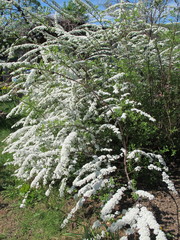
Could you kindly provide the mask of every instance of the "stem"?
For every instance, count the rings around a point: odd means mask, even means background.
[[[130,182],[130,180],[127,166],[127,151],[126,144],[124,141],[123,145],[125,145],[124,154],[124,169],[128,183]]]
[[[127,147],[127,141],[124,139],[122,139],[122,141],[124,149],[124,160],[123,158],[124,169],[126,177],[128,184],[130,181],[130,179],[128,171],[127,162],[127,156],[128,152]],[[121,125],[119,121],[118,122],[119,128],[122,135],[123,137],[123,130]]]

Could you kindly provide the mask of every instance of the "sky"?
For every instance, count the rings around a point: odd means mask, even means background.
[[[104,9],[103,5],[107,0],[88,0],[91,1],[94,5],[98,5],[100,7],[98,8],[102,10]],[[180,1],[174,0],[166,0],[168,1],[168,5],[172,7],[175,6],[177,6],[177,3]],[[60,5],[61,5],[62,7],[64,2],[68,2],[68,0],[53,0],[56,2]],[[44,6],[48,6],[41,0],[40,1],[43,7]],[[110,0],[108,1],[113,1],[111,2],[115,3],[119,0]],[[131,2],[135,2],[139,0],[137,0],[128,0]],[[52,1],[50,0],[46,0],[50,2]],[[168,22],[171,20],[166,21]],[[83,0],[85,1],[87,0]],[[180,6],[180,3],[179,4]]]
[[[102,7],[105,2],[108,1],[108,0],[89,0],[95,5],[98,5],[100,9],[104,9]],[[166,0],[168,1],[168,5],[172,7],[173,6],[177,6],[178,1],[180,6],[180,4],[179,0]],[[62,6],[64,2],[68,2],[68,0],[53,0],[56,2],[60,5]],[[40,1],[43,7],[44,6],[48,6],[41,0]],[[109,1],[116,3],[118,0],[109,0]],[[137,0],[128,0],[131,2],[135,2],[139,0]],[[50,0],[46,0],[50,2],[52,1]]]
[[[92,3],[96,5],[101,5],[106,1],[104,0],[91,0]],[[68,2],[68,0],[55,0],[59,5],[63,5],[64,2]],[[40,1],[43,6],[48,6],[41,0]]]
[[[96,5],[101,5],[107,0],[91,0],[92,3]],[[63,5],[63,2],[67,2],[69,0],[55,0],[58,4]],[[169,3],[167,4],[172,5],[176,5],[175,1],[174,0],[170,0],[168,1]],[[43,4],[41,5],[45,5],[43,1],[41,0],[39,1]]]

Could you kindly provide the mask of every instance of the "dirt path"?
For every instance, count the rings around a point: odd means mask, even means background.
[[[171,239],[176,240],[180,239],[179,230],[180,224],[179,226],[180,218],[180,214],[179,210],[180,204],[180,198],[177,196],[172,195],[166,192],[160,191],[162,192],[158,191],[154,194],[157,197],[153,200],[152,207],[151,207],[155,215],[158,222],[161,226],[162,228],[167,234],[168,239]]]
[[[12,238],[13,236],[13,239],[16,239],[16,233],[18,229],[18,225],[19,219],[18,221],[18,216],[16,213],[13,201],[12,203],[7,202],[7,200],[4,200],[1,194],[0,195],[0,239],[8,239],[8,240]]]

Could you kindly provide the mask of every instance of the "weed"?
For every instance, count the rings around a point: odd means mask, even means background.
[[[0,240],[7,239],[7,236],[3,234],[0,234]]]

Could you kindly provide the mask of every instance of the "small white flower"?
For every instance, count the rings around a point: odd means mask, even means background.
[[[150,200],[153,200],[154,199],[154,195],[151,194],[146,191],[141,190],[138,190],[134,192],[140,196],[140,197],[147,198]]]
[[[93,229],[95,229],[101,226],[101,222],[98,220],[94,222],[92,226]]]
[[[50,194],[50,189],[48,189],[45,193],[46,196],[48,197]]]
[[[21,204],[20,207],[21,208],[25,208],[25,204]]]
[[[140,168],[142,167],[138,166],[133,169],[138,172],[142,169]]]
[[[122,119],[126,119],[127,115],[126,113],[123,113],[120,118]]]

